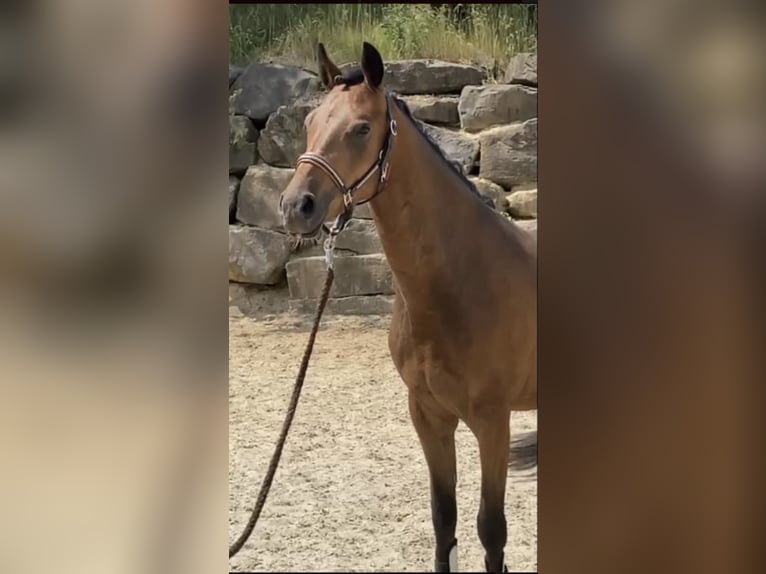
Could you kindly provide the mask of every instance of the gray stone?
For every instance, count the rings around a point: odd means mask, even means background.
[[[537,181],[532,181],[534,182],[529,182],[515,185],[509,190],[510,192],[523,191],[537,190]]]
[[[516,191],[507,195],[508,208],[507,210],[510,215],[515,218],[525,219],[537,217],[537,190],[532,190]]]
[[[325,310],[325,315],[391,315],[393,307],[394,296],[382,295],[372,295],[368,296],[354,296],[338,298],[329,298]],[[318,299],[297,299],[288,301],[290,312],[301,314],[314,314],[316,310]]]
[[[251,119],[245,116],[237,115],[229,115],[229,142],[236,144],[246,142],[256,143],[258,139],[259,133],[255,127]]]
[[[288,304],[289,294],[286,282],[276,286],[253,285],[229,282],[229,316],[238,316],[238,313],[231,311],[236,309],[241,315],[258,318],[270,315],[285,313],[289,310]]]
[[[275,230],[283,230],[282,218],[279,208],[279,197],[291,180],[294,170],[274,167],[261,164],[249,167],[241,183],[238,194],[236,218],[239,222]]]
[[[306,132],[304,122],[308,114],[317,106],[318,102],[302,100],[288,106],[282,106],[273,114],[269,118],[258,142],[258,151],[260,156],[268,164],[281,167],[295,167],[298,156],[306,151]]]
[[[336,252],[340,252],[344,255],[361,255],[383,253],[383,250],[374,222],[369,220],[356,219],[352,219],[348,224],[344,231],[337,236],[336,243]],[[304,247],[294,254],[293,258],[301,258],[324,255],[322,242],[318,244]]]
[[[513,220],[516,225],[532,235],[537,239],[537,219],[532,219],[528,220]]]
[[[298,67],[254,63],[248,66],[236,80],[232,87],[234,92],[239,91],[234,98],[233,105],[236,114],[245,115],[254,120],[260,126],[281,106],[290,104],[299,98],[320,91],[321,83],[316,75]]]
[[[353,256],[340,256],[335,258],[335,278],[330,297],[345,297],[362,295],[393,294],[393,275],[384,255],[380,254]],[[326,275],[326,262],[323,256],[292,259],[286,266],[288,283],[291,299],[317,299],[321,294]]]
[[[337,236],[336,247],[345,250],[361,255],[382,253],[383,249],[374,222],[369,220],[356,220],[352,219],[348,224],[346,228],[341,234]]]
[[[229,213],[230,217],[235,213],[236,209],[237,195],[240,183],[240,180],[236,177],[229,175]]]
[[[479,192],[484,196],[491,199],[493,201],[494,207],[497,211],[504,212],[507,208],[506,192],[502,187],[488,180],[473,176],[468,178],[469,180],[473,182]]]
[[[355,206],[353,214],[353,219],[358,219],[371,220],[373,217],[369,202],[361,205]]]
[[[420,95],[418,96],[409,96],[403,98],[411,111],[413,117],[427,123],[451,126],[458,126],[460,122],[460,118],[458,112],[458,96],[438,96]]]
[[[401,95],[422,94],[458,94],[467,85],[477,85],[482,83],[486,76],[486,72],[478,67],[436,60],[405,60],[388,62],[385,65],[384,86]]]
[[[505,77],[505,81],[509,83],[515,83],[538,86],[537,63],[537,53],[519,53],[512,58],[506,70]]]
[[[269,230],[246,226],[229,225],[229,280],[244,283],[271,285],[279,283],[283,277],[285,265],[289,258],[291,251],[291,242],[288,236]]]
[[[248,142],[244,141],[239,143],[229,143],[229,174],[243,174],[250,166],[255,164],[257,160],[256,144],[252,142]]]
[[[481,158],[479,176],[492,181],[508,189],[515,185],[528,183],[537,181],[537,118],[522,123],[498,127],[482,132],[479,136],[481,147]]]
[[[242,67],[229,64],[229,81],[228,86],[231,87],[236,80],[242,73],[245,70]]]
[[[475,137],[458,130],[454,130],[429,125],[419,121],[418,123],[422,130],[432,138],[449,160],[458,164],[466,175],[470,172],[479,155],[480,145]]]
[[[529,87],[517,85],[495,84],[480,86],[468,86],[463,89],[458,105],[461,127],[470,132],[477,132],[495,126],[526,120],[537,117],[537,89]]]

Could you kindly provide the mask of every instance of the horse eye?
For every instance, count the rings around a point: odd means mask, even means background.
[[[355,132],[357,135],[362,136],[367,136],[370,132],[371,129],[369,124],[365,123],[356,127]]]

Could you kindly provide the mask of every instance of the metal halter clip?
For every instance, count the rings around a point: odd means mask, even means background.
[[[328,269],[333,269],[334,263],[334,254],[336,235],[331,232],[324,242],[324,247],[326,263]]]
[[[388,178],[389,162],[387,161],[382,165],[381,170],[381,182],[385,183],[386,182]]]
[[[390,123],[390,131],[392,135],[396,136],[397,134],[397,125],[396,120],[392,119]]]

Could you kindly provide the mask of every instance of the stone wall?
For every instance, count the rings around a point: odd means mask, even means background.
[[[242,70],[230,68],[229,266],[230,306],[252,316],[288,311],[313,312],[326,273],[321,245],[296,246],[284,231],[278,211],[279,196],[291,178],[297,157],[305,151],[304,117],[321,101],[321,85],[316,75],[300,68],[255,63]],[[488,83],[483,68],[433,60],[412,60],[386,63],[385,85],[407,102],[413,114],[450,159],[458,163],[483,195],[492,199],[496,209],[536,235],[537,223],[537,66],[535,54],[519,54],[509,64],[503,83]],[[327,312],[346,314],[382,314],[390,312],[393,291],[392,278],[367,205],[356,209],[353,220],[337,241],[337,274]]]

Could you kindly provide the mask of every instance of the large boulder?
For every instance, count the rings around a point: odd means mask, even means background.
[[[537,53],[519,53],[514,56],[509,63],[505,75],[505,81],[508,83],[522,84],[534,86],[538,86],[537,65]]]
[[[245,70],[242,67],[234,65],[229,64],[229,80],[228,85],[230,89],[236,80],[242,73]]]
[[[263,125],[271,114],[277,111],[280,106],[289,105],[301,97],[318,92],[321,88],[321,83],[315,74],[298,67],[254,63],[248,66],[234,82],[232,89],[236,94],[233,99],[234,113],[248,116],[259,125]]]
[[[360,255],[382,253],[383,250],[377,230],[373,221],[358,219],[352,219],[342,233],[337,236],[336,243],[337,248],[349,251]]]
[[[229,173],[240,174],[244,173],[250,165],[256,164],[257,159],[257,141],[260,134],[248,117],[239,115],[229,115]]]
[[[291,251],[291,242],[288,236],[272,231],[249,226],[229,225],[229,280],[244,283],[271,285],[279,283],[283,277],[285,265],[289,258]]]
[[[368,296],[354,296],[328,299],[325,310],[325,315],[391,315],[393,308],[394,296],[386,295],[370,295]],[[318,299],[291,299],[289,303],[289,310],[294,313],[305,314],[314,314],[316,310]]]
[[[417,122],[420,127],[437,145],[444,153],[449,161],[457,163],[466,175],[470,173],[479,155],[480,145],[476,138],[459,130],[453,130],[429,125],[422,122]]]
[[[249,167],[257,162],[257,154],[256,143],[243,140],[236,142],[229,141],[229,174],[242,175]]]
[[[359,219],[351,219],[344,231],[337,236],[335,246],[336,252],[345,255],[361,255],[382,253],[383,249],[374,222],[369,220]],[[293,258],[302,258],[324,255],[323,241],[316,244],[303,247],[294,254]]]
[[[436,60],[405,60],[388,62],[385,65],[384,85],[391,90],[401,95],[422,94],[458,94],[467,85],[474,85],[481,84],[486,77],[486,72],[478,67]]]
[[[353,217],[355,219],[369,220],[373,219],[371,208],[369,203],[363,203],[365,204],[354,206]]]
[[[506,192],[502,187],[488,180],[472,176],[468,178],[475,186],[481,195],[492,200],[494,207],[497,211],[504,212],[508,206],[506,198]]]
[[[480,86],[466,86],[461,93],[458,105],[461,126],[465,131],[476,132],[495,126],[526,120],[537,117],[537,90],[526,86],[499,84]]]
[[[516,185],[525,184],[537,181],[537,118],[521,123],[498,127],[482,132],[479,136],[481,147],[481,158],[479,176],[494,182],[508,189]]]
[[[241,182],[238,194],[236,219],[240,222],[274,230],[283,230],[282,216],[279,207],[279,198],[291,180],[294,170],[274,167],[260,164],[249,168]]]
[[[335,258],[335,279],[331,293],[332,298],[364,295],[393,294],[393,275],[384,255],[380,254],[353,256],[339,256]],[[286,266],[288,283],[291,299],[317,299],[321,294],[327,272],[325,258],[321,256],[292,259]]]
[[[288,106],[280,106],[276,112],[270,116],[260,136],[258,143],[258,152],[261,158],[268,164],[281,167],[295,167],[298,156],[306,151],[306,132],[304,122],[307,116],[319,103],[315,100],[300,100]]]
[[[407,103],[413,117],[424,122],[435,124],[450,126],[458,126],[460,122],[460,118],[458,112],[458,97],[449,95],[438,96],[426,95],[418,95],[401,98]]]
[[[289,294],[286,283],[282,283],[276,286],[257,285],[229,282],[229,316],[238,315],[231,310],[236,309],[243,315],[250,317],[260,318],[270,315],[285,313],[289,310],[288,304]]]
[[[516,191],[507,195],[506,197],[508,204],[507,212],[514,218],[525,219],[537,217],[537,189],[527,190]]]
[[[250,166],[255,164],[257,160],[256,144],[249,142],[243,142],[239,144],[229,144],[229,173],[238,175],[244,173]]]
[[[530,219],[528,220],[515,220],[514,223],[519,227],[537,239],[537,219]]]
[[[255,127],[251,119],[246,116],[236,115],[229,115],[229,143],[237,143],[246,142],[257,143],[259,132]]]

